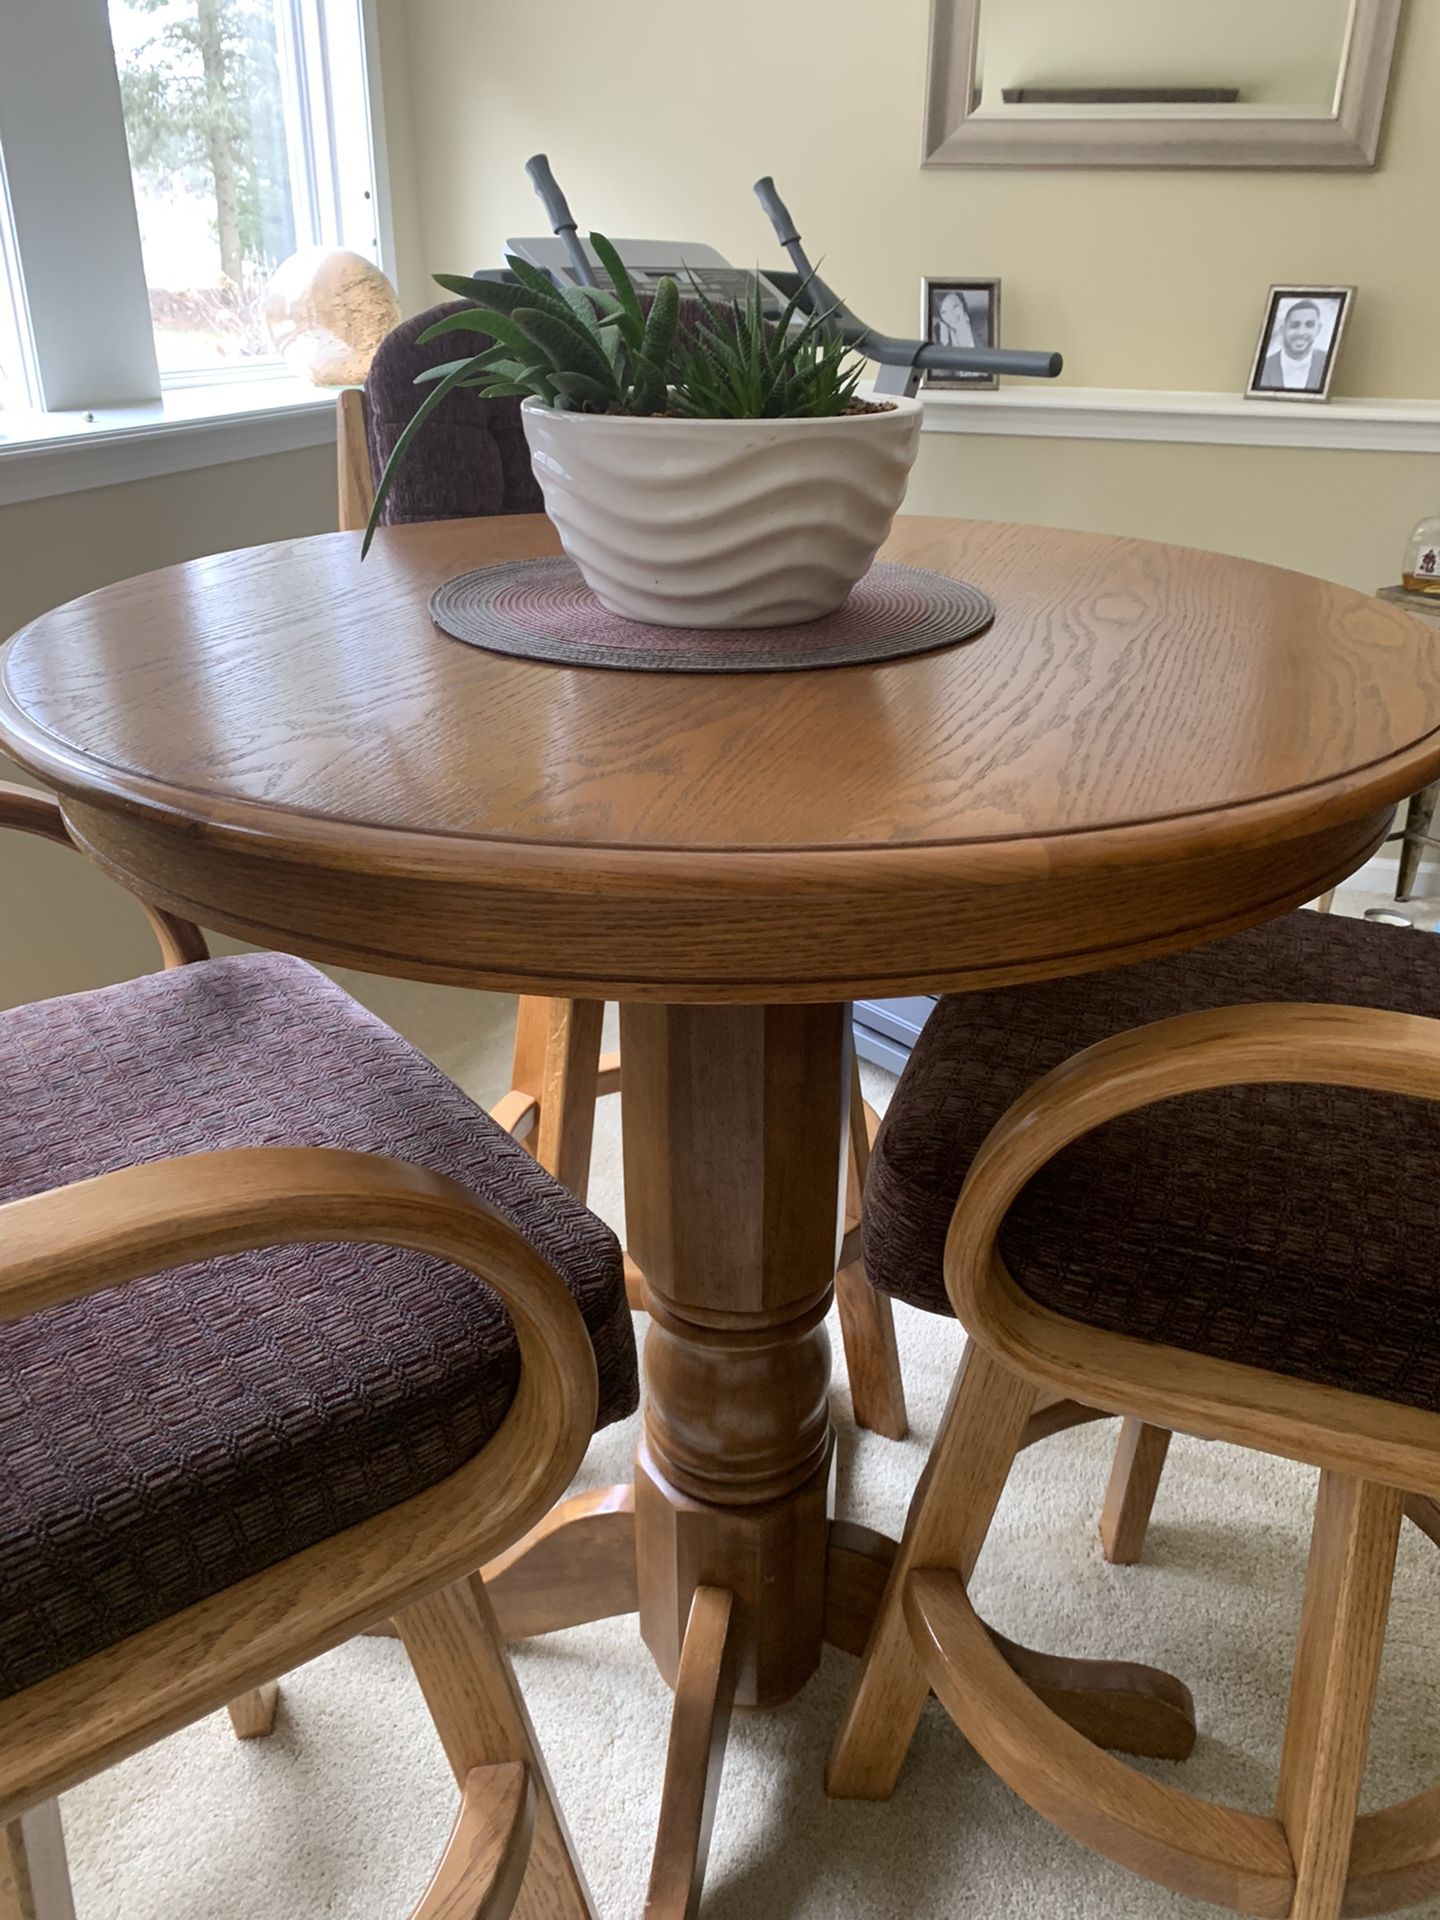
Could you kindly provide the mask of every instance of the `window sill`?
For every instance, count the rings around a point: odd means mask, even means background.
[[[142,406],[47,414],[0,414],[0,506],[331,443],[334,438],[335,392],[284,377],[169,389],[159,402]]]

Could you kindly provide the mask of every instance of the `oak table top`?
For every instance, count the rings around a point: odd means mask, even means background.
[[[9,643],[0,688],[0,740],[64,799],[73,828],[99,860],[163,905],[240,936],[374,969],[473,984],[640,999],[810,999],[983,984],[1163,950],[1279,912],[1365,859],[1387,809],[1440,773],[1440,667],[1429,631],[1396,607],[1293,573],[1168,545],[1007,525],[902,517],[885,556],[975,580],[997,603],[994,625],[971,641],[872,667],[721,677],[573,669],[490,654],[443,635],[425,611],[432,587],[469,565],[557,550],[548,520],[527,516],[388,529],[362,568],[355,534],[324,535],[200,560],[105,588],[44,616]]]

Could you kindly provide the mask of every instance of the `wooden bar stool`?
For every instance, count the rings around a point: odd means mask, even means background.
[[[225,1703],[241,1738],[271,1730],[280,1674],[385,1618],[395,1619],[461,1791],[457,1827],[415,1920],[594,1917],[477,1568],[541,1522],[571,1477],[597,1425],[629,1414],[637,1400],[636,1357],[616,1238],[426,1060],[303,961],[267,953],[213,961],[187,923],[151,913],[171,968],[145,979],[0,1014],[0,1786],[0,1920],[59,1920],[71,1911],[56,1795],[89,1775]],[[58,804],[30,790],[0,787],[0,822],[68,845]]]
[[[1440,1019],[1440,962],[1425,964],[1434,940],[1303,914],[1209,948],[1208,984],[1250,966],[1268,939],[1274,1003],[1192,1011],[1112,1034],[1033,1080],[967,1156],[968,1175],[944,1245],[945,1298],[971,1338],[830,1763],[832,1793],[882,1799],[892,1790],[929,1687],[979,1752],[1034,1809],[1098,1851],[1171,1888],[1249,1913],[1313,1920],[1397,1910],[1440,1891],[1440,1788],[1356,1818],[1399,1525],[1412,1495],[1423,1525],[1440,1490],[1440,1334],[1433,1311],[1433,1207],[1385,1230],[1389,1183],[1368,1194],[1374,1169],[1392,1170],[1398,1147],[1432,1165],[1440,1141]],[[1269,1818],[1210,1803],[1135,1773],[1057,1717],[1008,1660],[969,1600],[968,1584],[1037,1395],[1060,1389],[1126,1419],[1122,1469],[1140,1484],[1137,1501],[1109,1514],[1114,1557],[1134,1557],[1170,1427],[1312,1463],[1321,1473],[1275,1808]],[[970,1011],[971,1041],[1007,1021],[1023,1030],[972,1073],[1013,1072],[1040,1030],[1042,987],[978,998],[1006,1004]],[[1165,979],[1133,977],[1204,959],[1199,953],[1092,978],[1092,1022],[1103,1026],[1140,997],[1162,1004]],[[1353,999],[1391,998],[1414,1010],[1292,1001],[1306,980],[1343,979]],[[917,1129],[938,1083],[917,1048],[917,1101],[902,1083],[891,1115]],[[964,1002],[931,1043],[956,1065]],[[867,1223],[873,1249],[888,1225],[873,1206]],[[933,1306],[934,1261],[916,1279]]]
[[[520,996],[510,1090],[493,1110],[496,1119],[529,1147],[541,1164],[583,1201],[587,1195],[596,1101],[620,1089],[620,1054],[601,1052],[602,1001]],[[542,510],[516,400],[483,400],[459,390],[440,408],[396,482],[385,507],[387,524]],[[418,338],[435,320],[465,304],[449,301],[404,322],[380,345],[364,389],[344,389],[337,398],[338,525],[343,530],[363,530],[373,506],[375,480],[414,410],[416,373],[454,354],[444,338],[422,346]],[[852,1094],[852,1151],[844,1243],[835,1283],[856,1423],[894,1439],[904,1438],[908,1424],[890,1301],[866,1286],[858,1241],[859,1199],[869,1147],[856,1062]],[[626,1285],[633,1308],[646,1306],[643,1275],[627,1257]]]

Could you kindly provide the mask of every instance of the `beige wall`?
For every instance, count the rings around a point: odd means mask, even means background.
[[[333,528],[335,521],[334,452],[322,447],[0,508],[0,638],[60,601],[130,575],[212,552]],[[14,834],[0,837],[0,899],[6,904],[4,941],[0,943],[0,1006],[107,983],[154,966],[154,949],[141,913],[83,860]],[[0,779],[15,772],[0,759]]]
[[[907,509],[1122,533],[1233,553],[1341,581],[1365,591],[1398,579],[1406,534],[1440,494],[1440,462],[1435,456],[926,434],[907,500]]]
[[[1440,177],[1440,119],[1433,90],[1440,67],[1440,3],[1416,0],[1406,9],[1381,170],[1367,175],[933,170],[918,167],[930,0],[731,0],[723,12],[673,0],[526,0],[524,5],[478,7],[473,0],[410,0],[405,13],[413,90],[423,256],[429,268],[464,269],[495,256],[506,234],[535,231],[540,214],[521,167],[531,151],[547,149],[581,223],[622,234],[708,239],[741,264],[776,259],[778,250],[749,189],[756,176],[773,171],[828,278],[880,327],[914,330],[921,273],[1002,276],[1008,342],[1063,349],[1075,385],[1237,391],[1243,387],[1270,282],[1357,282],[1361,291],[1336,386],[1337,395],[1440,396],[1434,317],[1440,285],[1433,245],[1435,180]]]
[[[1003,109],[1002,88],[1014,84],[1089,86],[1191,85],[1239,86],[1243,102],[1328,107],[1334,95],[1351,0],[1188,0],[1100,0],[1100,4],[1077,5],[1075,0],[981,0],[980,25],[985,106]]]

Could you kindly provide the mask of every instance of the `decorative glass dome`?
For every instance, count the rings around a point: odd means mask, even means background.
[[[1411,534],[1402,571],[1402,582],[1406,590],[1440,596],[1440,514],[1422,519]]]

